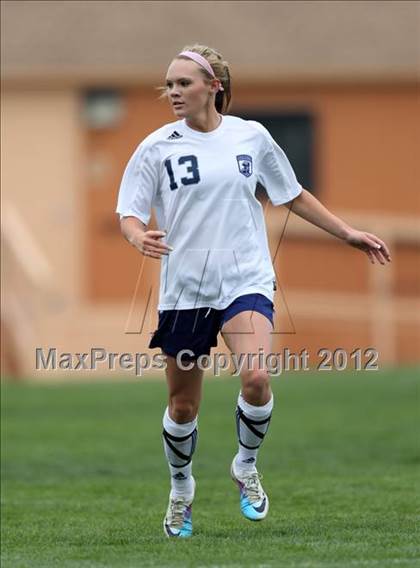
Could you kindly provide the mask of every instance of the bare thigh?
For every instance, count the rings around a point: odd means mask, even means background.
[[[245,311],[236,315],[224,324],[221,331],[224,340],[231,353],[236,355],[238,361],[242,355],[244,363],[240,374],[242,387],[242,393],[246,401],[255,405],[264,405],[271,398],[270,378],[265,363],[267,355],[271,352],[272,344],[272,325],[266,317],[258,312]],[[249,357],[251,353],[256,355],[253,359]],[[258,353],[262,353],[263,357],[258,358]],[[263,365],[260,366],[261,358]]]
[[[203,371],[198,368],[194,361],[192,368],[188,370],[184,370],[178,366],[174,357],[167,355],[167,361],[166,376],[168,388],[168,404],[170,417],[177,423],[185,423],[193,420],[197,416],[201,399],[202,391]]]

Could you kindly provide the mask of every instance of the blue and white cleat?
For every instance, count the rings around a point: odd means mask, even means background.
[[[257,471],[255,467],[251,471],[238,474],[234,469],[235,458],[231,466],[231,477],[238,487],[240,492],[240,506],[242,514],[248,519],[252,521],[259,521],[265,518],[269,509],[269,500],[262,487],[260,481],[262,477]]]
[[[173,497],[171,493],[170,495],[168,507],[163,523],[164,532],[167,537],[172,538],[187,538],[192,536],[192,503],[194,496],[192,498],[180,497]]]

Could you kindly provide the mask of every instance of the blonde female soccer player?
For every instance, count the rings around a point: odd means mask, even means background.
[[[165,92],[177,120],[166,124],[146,137],[136,149],[126,167],[121,184],[117,207],[123,236],[144,255],[161,261],[158,328],[152,337],[150,347],[160,347],[167,357],[168,405],[163,416],[163,443],[171,477],[169,503],[163,525],[165,534],[170,537],[189,537],[192,533],[191,508],[195,491],[195,481],[192,475],[192,457],[197,443],[197,419],[201,395],[203,372],[197,364],[197,358],[215,346],[220,332],[229,350],[236,355],[270,351],[273,322],[273,284],[275,276],[270,256],[262,207],[255,196],[257,181],[264,185],[272,204],[291,206],[294,213],[366,253],[371,261],[384,264],[390,260],[390,253],[384,242],[371,233],[354,229],[329,211],[312,195],[300,185],[285,154],[262,124],[227,114],[231,97],[231,82],[228,64],[218,52],[206,46],[186,46],[171,62],[167,71]],[[238,450],[231,464],[231,476],[239,487],[241,511],[246,518],[256,522],[268,514],[269,500],[262,487],[256,466],[258,450],[268,430],[273,407],[268,370],[247,365],[243,367],[236,411]],[[147,230],[153,206],[159,230]],[[252,315],[252,333],[242,333],[247,329]]]

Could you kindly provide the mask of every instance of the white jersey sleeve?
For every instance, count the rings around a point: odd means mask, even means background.
[[[153,146],[144,140],[137,148],[128,162],[123,175],[120,187],[116,212],[122,217],[133,216],[137,218],[146,225],[149,223],[158,185],[159,169],[156,160]]]
[[[269,132],[261,123],[254,121],[249,121],[262,133],[263,137],[262,155],[259,170],[258,181],[264,186],[271,201],[275,206],[283,204],[292,200],[300,194],[303,188],[298,182],[294,171],[285,153],[273,138]]]

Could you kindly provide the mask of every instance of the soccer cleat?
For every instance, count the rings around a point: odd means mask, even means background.
[[[173,497],[171,492],[168,507],[163,523],[164,532],[167,537],[184,538],[189,538],[192,534],[192,503],[194,496],[189,498],[179,496]]]
[[[231,466],[231,477],[238,487],[240,492],[240,506],[242,514],[248,519],[252,521],[258,521],[264,519],[268,513],[269,505],[269,500],[262,487],[260,481],[262,477],[254,467],[251,471],[239,474],[235,472],[234,467],[235,458]]]

